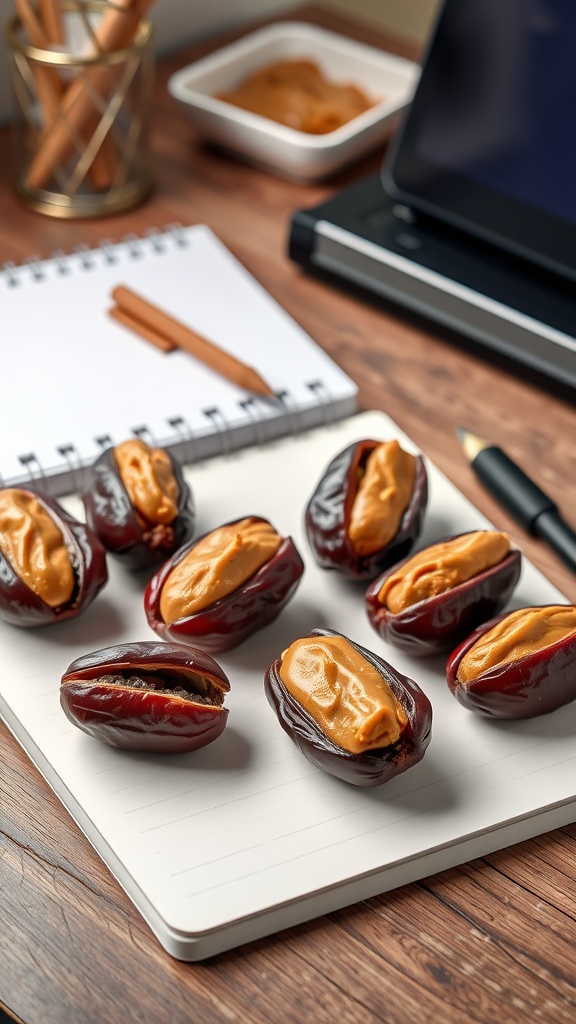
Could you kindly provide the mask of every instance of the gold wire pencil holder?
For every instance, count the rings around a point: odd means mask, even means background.
[[[148,124],[154,69],[151,26],[147,20],[129,23],[134,16],[127,10],[98,0],[62,4],[62,14],[66,24],[66,45],[33,46],[19,17],[12,18],[6,29],[15,107],[13,130],[14,149],[13,182],[17,194],[34,210],[60,218],[108,216],[139,204],[152,192],[153,180],[148,161]],[[128,44],[106,50],[102,44],[111,15],[117,32],[109,38],[132,40]]]

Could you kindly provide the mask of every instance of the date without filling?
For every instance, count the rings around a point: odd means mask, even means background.
[[[521,609],[507,616],[478,639],[462,659],[457,671],[457,682],[463,684],[471,682],[490,670],[524,658],[535,652],[549,647],[576,632],[576,607],[546,606],[542,608]]]
[[[369,555],[386,546],[397,533],[403,515],[409,504],[414,488],[416,469],[416,458],[401,448],[397,441],[393,440],[378,445],[370,454],[359,478],[350,513],[348,537],[358,555]]]
[[[374,101],[368,98],[362,90],[351,84],[341,84],[328,80],[314,61],[305,59],[294,59],[277,61],[253,72],[235,89],[219,93],[216,98],[309,134],[326,134],[348,122],[374,105]]]
[[[294,642],[282,655],[279,673],[286,689],[299,704],[314,720],[326,736],[343,749],[355,754],[390,746],[398,740],[407,722],[406,714],[383,677],[344,637],[321,637],[317,638],[303,638]]]
[[[212,686],[200,675],[193,676],[175,673],[156,676],[146,673],[107,673],[92,680],[93,685],[113,686],[153,692],[183,699],[196,704],[204,704],[212,706],[223,704],[224,694],[219,688]],[[190,689],[190,683],[197,683],[198,691]]]

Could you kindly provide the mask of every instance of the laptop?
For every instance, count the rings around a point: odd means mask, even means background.
[[[572,399],[576,390],[576,59],[576,4],[571,0],[444,0],[434,26],[412,103],[386,154],[381,170],[337,193],[321,206],[296,211],[291,222],[288,247],[292,260],[334,281],[345,281],[364,292],[449,329],[449,337],[524,371],[540,383],[554,385]]]

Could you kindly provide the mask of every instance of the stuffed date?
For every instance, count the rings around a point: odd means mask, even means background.
[[[155,632],[164,638],[194,645],[211,652],[221,652],[235,647],[249,636],[275,619],[296,590],[304,569],[302,560],[291,538],[283,538],[265,518],[252,516],[230,522],[185,546],[170,559],[150,580],[146,589],[144,602],[148,623]]]
[[[405,451],[396,440],[387,442],[365,439],[346,448],[329,464],[309,501],[305,514],[305,524],[308,540],[316,561],[322,568],[332,569],[357,580],[370,580],[409,553],[421,529],[428,498],[427,474],[422,458]]]
[[[119,557],[129,569],[138,569],[156,565],[182,546],[193,535],[195,512],[192,496],[178,463],[165,449],[151,447],[140,439],[132,438],[103,452],[92,466],[83,496],[87,521],[108,551]]]
[[[515,589],[521,573],[521,552],[511,547],[507,534],[483,529],[459,535],[430,546],[385,571],[368,588],[365,596],[368,618],[375,630],[384,640],[414,656],[429,655],[450,650],[477,626],[497,614],[505,605]]]
[[[106,551],[92,530],[69,514],[57,501],[27,488],[2,488],[0,492],[0,616],[14,625],[26,627],[49,625],[77,616],[87,608],[107,581]]]
[[[368,787],[382,784],[416,764],[423,758],[431,737],[432,707],[427,697],[414,681],[400,673],[377,655],[333,630],[316,629],[292,644],[266,671],[264,685],[267,698],[285,732],[308,760],[319,768],[351,784]]]
[[[478,628],[452,652],[447,662],[446,673],[449,689],[463,706],[482,715],[506,719],[519,719],[535,717],[555,710],[576,699],[576,607],[569,605],[545,605],[518,609],[493,619]]]

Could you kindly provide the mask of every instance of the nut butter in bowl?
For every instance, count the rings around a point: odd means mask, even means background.
[[[370,108],[375,102],[360,88],[352,83],[340,83],[326,77],[318,63],[309,57],[275,61],[251,73],[234,89],[217,94],[218,99],[303,132],[314,134],[324,134],[335,130]]]
[[[410,100],[420,71],[417,64],[308,23],[285,20],[247,34],[243,38],[176,72],[169,80],[168,89],[207,141],[280,177],[304,183],[326,179],[384,144]],[[263,98],[264,82],[269,95],[271,87],[276,98]]]

